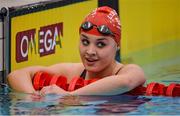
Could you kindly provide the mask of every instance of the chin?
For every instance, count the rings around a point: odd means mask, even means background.
[[[100,61],[95,62],[97,63],[90,63],[85,60],[83,60],[83,62],[84,66],[87,71],[95,73],[100,72],[103,68],[102,69],[102,64],[98,62]]]
[[[87,71],[96,73],[102,70],[101,69],[101,68],[96,67],[92,66],[85,66],[85,67]]]

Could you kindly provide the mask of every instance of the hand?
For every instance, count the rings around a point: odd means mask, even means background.
[[[42,95],[51,94],[59,94],[68,95],[69,93],[70,92],[66,91],[58,86],[54,84],[52,85],[43,87],[40,91],[41,96]]]

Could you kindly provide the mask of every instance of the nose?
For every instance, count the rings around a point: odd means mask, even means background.
[[[90,45],[87,49],[86,53],[87,53],[88,56],[96,56],[96,48],[92,45]]]

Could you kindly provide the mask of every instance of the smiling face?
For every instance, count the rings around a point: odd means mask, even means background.
[[[107,68],[111,68],[113,64],[115,61],[115,56],[117,48],[117,45],[115,41],[109,36],[98,36],[89,34],[82,32],[80,35],[80,41],[79,48],[81,59],[87,71],[94,72],[99,72]]]

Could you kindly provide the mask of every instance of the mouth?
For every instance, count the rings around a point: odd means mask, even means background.
[[[98,60],[94,59],[90,59],[86,58],[87,61],[90,62],[94,62]]]
[[[98,61],[97,59],[85,58],[86,61],[88,65],[92,65]]]

